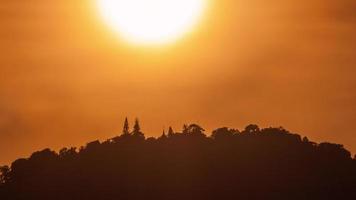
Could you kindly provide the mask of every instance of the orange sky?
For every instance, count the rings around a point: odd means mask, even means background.
[[[236,0],[211,0],[212,4],[202,23],[194,32],[172,45],[155,49],[147,49],[131,46],[124,42],[103,23],[90,0],[63,0],[59,1],[37,0],[0,0],[0,153],[0,164],[7,163],[19,157],[28,156],[31,152],[48,147],[56,149],[65,146],[78,146],[95,139],[106,139],[120,133],[124,117],[140,117],[145,135],[156,136],[162,132],[162,128],[171,125],[176,129],[181,129],[182,123],[197,122],[208,130],[221,126],[235,127],[241,129],[248,123],[257,123],[263,126],[283,126],[292,131],[299,133],[319,142],[328,141],[344,144],[349,149],[356,153],[356,136],[352,126],[356,119],[356,2],[352,0],[292,0],[288,1]]]

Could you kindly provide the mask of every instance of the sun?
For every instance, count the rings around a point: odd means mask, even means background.
[[[138,44],[163,44],[173,42],[192,30],[198,23],[206,7],[207,0],[98,0],[99,11],[107,23],[127,41]]]

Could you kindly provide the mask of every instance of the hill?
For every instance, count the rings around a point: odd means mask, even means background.
[[[182,132],[175,132],[170,128],[167,134],[163,133],[159,138],[146,138],[141,131],[137,120],[132,132],[130,131],[126,120],[122,135],[108,140],[104,142],[94,141],[79,149],[73,148],[65,148],[57,152],[47,149],[33,153],[29,158],[15,160],[10,167],[1,167],[0,186],[0,200],[62,200],[67,199],[104,200],[119,200],[123,199],[132,200],[140,199],[165,200],[258,199],[356,199],[356,161],[342,145],[327,143],[318,144],[282,128],[265,128],[261,129],[256,125],[249,125],[242,131],[226,128],[215,129],[209,137],[205,135],[203,128],[195,124],[185,125]]]

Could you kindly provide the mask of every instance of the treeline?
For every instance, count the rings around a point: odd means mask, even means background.
[[[73,148],[64,148],[58,152],[47,149],[33,153],[29,158],[15,160],[10,167],[4,166],[0,168],[0,200],[67,200],[71,199],[96,200],[134,200],[142,199],[163,200],[261,199],[356,199],[356,160],[352,158],[350,152],[344,149],[342,145],[327,143],[316,144],[297,134],[293,134],[282,128],[265,128],[261,129],[256,125],[250,125],[241,131],[224,127],[214,130],[208,137],[203,128],[196,124],[184,125],[182,132],[175,132],[171,127],[158,138],[151,137],[146,139],[140,128],[138,119],[130,132],[129,124],[126,118],[123,130],[121,135],[103,142],[94,141],[79,149]]]

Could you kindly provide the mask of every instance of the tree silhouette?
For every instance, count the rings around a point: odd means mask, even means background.
[[[141,130],[138,118],[136,118],[135,121],[134,128],[133,126],[132,136],[136,137],[134,138],[144,139],[144,135],[141,131]]]
[[[243,133],[248,134],[255,134],[259,132],[260,130],[259,126],[254,124],[249,124],[251,125],[246,126],[245,131],[244,129]]]
[[[184,134],[188,134],[189,132],[188,125],[186,124],[183,125],[182,133]]]
[[[7,166],[0,166],[0,184],[3,184],[9,181],[10,168]]]
[[[336,199],[356,199],[356,158],[352,158],[350,153],[341,144],[323,143],[318,144],[282,128],[260,128],[256,125],[249,125],[241,133],[236,129],[225,127],[213,130],[210,136],[205,135],[205,130],[198,124],[185,125],[181,133],[175,133],[171,127],[168,130],[168,138],[164,132],[158,139],[151,137],[145,139],[138,120],[136,119],[132,134],[125,134],[103,142],[93,141],[80,148],[63,148],[58,153],[48,149],[35,152],[28,158],[17,159],[9,166],[0,167],[0,200],[66,200],[71,199],[102,200],[115,200],[119,199],[136,200],[146,199],[151,200],[180,200],[184,199],[205,200],[236,199],[284,199],[309,199],[313,200]]]
[[[159,139],[166,139],[167,137],[167,136],[164,129],[163,130],[162,134]]]
[[[187,126],[186,130],[184,132],[187,134],[196,135],[205,136],[204,132],[205,130],[200,126],[196,124],[189,124],[191,125]]]
[[[168,130],[168,137],[170,137],[174,136],[175,133],[174,132],[172,127],[170,126]]]
[[[130,134],[129,128],[129,124],[128,119],[126,116],[123,128],[123,132],[122,133],[123,135],[127,135]]]
[[[211,137],[214,139],[220,140],[221,139],[232,139],[232,137],[236,134],[238,134],[238,131],[233,129],[230,129],[226,127],[222,127],[224,128],[220,128],[213,131]]]

